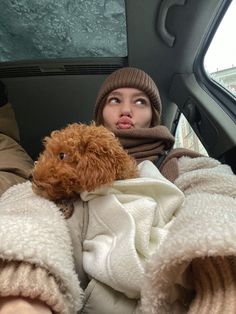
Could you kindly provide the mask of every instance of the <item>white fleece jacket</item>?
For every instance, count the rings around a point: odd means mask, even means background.
[[[167,235],[160,245],[158,250],[152,257],[147,266],[147,278],[142,290],[142,307],[143,313],[151,314],[154,313],[186,313],[186,309],[180,307],[179,300],[180,295],[187,292],[186,287],[185,277],[187,268],[192,260],[199,257],[214,256],[236,256],[236,177],[228,166],[224,165],[213,159],[202,157],[192,159],[183,157],[178,160],[180,175],[174,183],[185,193],[185,201],[172,223],[170,227]]]
[[[92,277],[116,290],[121,292],[130,298],[140,298],[141,287],[143,283],[145,264],[148,258],[157,250],[159,245],[167,235],[170,222],[184,201],[184,195],[176,186],[164,178],[152,162],[148,161],[144,161],[139,166],[140,178],[125,180],[115,181],[112,187],[107,187],[101,188],[89,193],[81,193],[81,199],[88,202],[89,218],[87,233],[83,245],[83,265],[86,272]]]

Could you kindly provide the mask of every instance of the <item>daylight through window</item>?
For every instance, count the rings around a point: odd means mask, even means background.
[[[234,32],[236,28],[236,0],[233,0],[229,7],[218,28],[204,59],[204,66],[207,73],[209,77],[226,89],[233,95],[236,96],[236,42]]]

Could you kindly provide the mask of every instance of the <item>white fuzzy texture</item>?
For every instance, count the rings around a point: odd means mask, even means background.
[[[192,159],[187,157],[182,157],[179,161],[179,168],[181,174],[175,183],[184,193],[186,198],[184,203],[169,229],[169,232],[157,251],[150,260],[147,266],[147,279],[143,287],[142,296],[142,309],[144,313],[176,313],[175,309],[176,301],[178,301],[178,289],[176,284],[183,284],[184,273],[185,269],[194,258],[210,256],[236,256],[236,177],[228,166],[224,165],[213,159],[202,157]]]
[[[74,270],[71,241],[66,223],[57,206],[52,202],[38,196],[33,193],[30,181],[22,184],[16,185],[11,188],[3,194],[0,200],[0,211],[1,215],[0,230],[0,258],[6,260],[23,261],[38,265],[46,269],[55,276],[55,277],[65,289],[67,297],[71,305],[71,313],[76,313],[81,307],[82,303],[81,298],[83,294],[76,274]]]
[[[145,261],[152,255],[168,233],[168,227],[176,212],[180,207],[184,200],[184,195],[176,186],[164,178],[153,164],[149,161],[145,161],[139,165],[140,174],[140,178],[116,181],[110,188],[105,187],[89,193],[82,193],[81,197],[84,201],[88,201],[89,216],[89,220],[87,232],[83,247],[84,252],[83,257],[83,263],[85,271],[92,277],[121,292],[131,298],[139,298],[145,270]]]

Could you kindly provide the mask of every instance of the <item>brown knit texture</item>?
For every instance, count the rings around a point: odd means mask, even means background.
[[[47,272],[44,268],[38,267],[27,263],[11,261],[12,262],[0,260],[0,297],[15,296],[19,296],[39,300],[46,304],[54,313],[71,313],[70,308],[71,308],[69,302],[66,297],[65,292],[56,281],[54,277]]]
[[[196,294],[194,299],[190,307],[189,314],[199,314],[197,313],[206,314],[220,314],[224,313],[231,314],[236,313],[236,276],[234,272],[234,266],[230,257],[208,257],[204,258],[195,259],[191,264],[192,270],[193,282],[195,286]]]
[[[97,124],[102,124],[103,120],[102,115],[103,108],[105,104],[105,101],[110,92],[120,88],[135,88],[140,90],[144,92],[148,97],[151,103],[153,111],[153,119],[151,125],[152,127],[160,123],[160,119],[162,107],[161,102],[159,91],[156,85],[149,75],[143,71],[139,69],[130,67],[126,67],[118,70],[114,72],[106,78],[99,91],[96,101],[94,113],[94,119]]]
[[[155,162],[159,158],[174,145],[175,140],[173,136],[170,132],[165,126],[160,125],[152,128],[145,128],[125,130],[115,130],[113,131],[115,135],[119,140],[124,148],[128,153],[130,155],[135,158],[138,163],[139,163],[145,160],[149,160]],[[167,155],[161,164],[159,169],[163,176],[165,176],[169,181],[173,182],[177,179],[179,175],[178,164],[178,158],[185,156],[193,158],[203,156],[197,152],[182,148],[177,148],[171,150]]]

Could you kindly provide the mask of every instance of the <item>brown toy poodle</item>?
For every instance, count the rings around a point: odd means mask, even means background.
[[[102,185],[110,185],[115,180],[133,178],[138,177],[138,173],[136,161],[126,153],[114,135],[103,126],[96,126],[94,122],[89,125],[73,123],[61,130],[52,132],[50,136],[44,139],[44,143],[45,149],[39,157],[35,164],[32,175],[32,182],[33,190],[38,194],[54,201],[66,200],[76,198],[82,191],[91,191]]]

